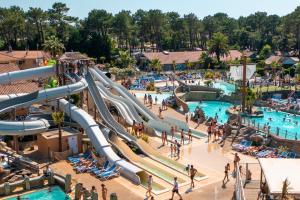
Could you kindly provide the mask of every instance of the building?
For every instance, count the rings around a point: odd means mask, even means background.
[[[172,71],[173,69],[173,62],[177,63],[176,64],[176,69],[178,69],[182,70],[186,69],[186,62],[193,63],[197,63],[202,53],[206,52],[204,51],[190,51],[174,52],[170,52],[164,51],[162,52],[149,52],[143,53],[143,54],[140,59],[147,61],[143,63],[148,63],[155,59],[159,59],[161,64],[162,64],[162,70],[167,71]],[[231,60],[237,60],[241,58],[242,57],[242,53],[236,50],[230,50],[228,55],[223,57],[221,57],[221,61],[223,61],[227,62]],[[142,68],[140,69],[145,70],[146,69],[146,65],[144,65],[140,67]]]
[[[43,51],[31,51],[27,50],[29,51],[0,51],[0,64],[14,64],[18,66],[21,70],[31,68],[42,66],[44,66],[46,61],[50,59],[50,54],[47,53]]]
[[[265,60],[265,64],[267,65],[271,65],[273,63],[277,63],[281,64],[285,66],[292,66],[296,65],[299,61],[299,58],[295,57],[286,57],[275,55],[273,55],[271,56]]]
[[[41,89],[41,85],[35,80],[23,80],[19,81],[13,82],[9,84],[0,85],[0,95],[16,94],[25,93],[29,93],[34,92]],[[19,71],[21,69],[14,63],[10,63],[8,64],[0,64],[0,74],[2,73],[6,73],[15,71]]]

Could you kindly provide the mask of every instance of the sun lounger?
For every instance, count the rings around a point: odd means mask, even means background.
[[[93,173],[97,176],[99,176],[103,173],[109,172],[110,171],[114,171],[117,167],[118,166],[114,163],[112,166],[107,168],[108,169],[96,171]]]
[[[103,167],[99,169],[92,172],[93,174],[97,175],[110,170],[115,168],[116,166],[116,164],[113,164],[110,168],[109,166],[109,162],[107,163],[105,163]]]
[[[290,158],[296,158],[297,156],[298,155],[294,152],[289,152],[287,157]]]
[[[108,172],[106,172],[100,175],[99,178],[103,180],[107,180],[113,177],[117,177],[121,175],[120,174],[119,169],[116,169],[116,170]]]
[[[288,156],[289,152],[288,151],[284,151],[280,153],[279,156],[281,158],[286,158]]]

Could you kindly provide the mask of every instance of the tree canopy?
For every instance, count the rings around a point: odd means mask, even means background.
[[[296,8],[293,12],[285,16],[269,15],[265,12],[257,12],[247,16],[239,17],[238,19],[232,18],[224,13],[218,13],[204,17],[203,19],[198,18],[195,14],[191,13],[182,16],[175,12],[169,12],[165,13],[157,9],[147,10],[138,10],[134,13],[124,10],[120,11],[119,13],[113,14],[105,10],[94,9],[89,12],[87,17],[83,19],[79,19],[69,15],[69,7],[64,3],[54,3],[50,9],[46,10],[39,8],[30,8],[26,11],[17,6],[13,6],[9,8],[0,8],[0,49],[6,49],[10,46],[14,49],[41,49],[46,40],[50,36],[55,36],[61,41],[67,51],[79,51],[99,60],[104,57],[106,62],[112,61],[118,53],[115,49],[117,48],[132,53],[133,50],[142,50],[146,48],[152,48],[153,51],[159,51],[166,50],[171,51],[194,50],[197,48],[214,52],[218,56],[226,55],[227,49],[234,49],[243,50],[248,49],[260,52],[266,44],[270,46],[271,51],[296,52],[300,52],[300,6]]]

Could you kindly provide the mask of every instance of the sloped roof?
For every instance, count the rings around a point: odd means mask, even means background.
[[[0,64],[0,74],[3,73],[11,72],[13,71],[17,71],[21,69],[15,64]]]
[[[72,61],[85,60],[89,60],[91,59],[87,56],[79,52],[65,52],[60,58],[59,60],[64,61]]]
[[[28,93],[36,91],[40,89],[37,82],[32,81],[28,80],[29,81],[17,81],[10,84],[6,84],[0,85],[0,95],[14,94],[19,93]],[[14,64],[0,64],[0,73],[5,73],[14,71],[18,71],[20,70],[18,66]]]
[[[193,51],[187,52],[189,51],[184,51],[182,52],[170,52],[166,53],[160,52],[154,52],[144,53],[144,55],[148,60],[159,59],[162,65],[163,64],[172,64],[173,60],[174,62],[175,60],[176,64],[181,64],[185,63],[186,60],[189,60],[189,62],[197,62],[199,59],[203,51]]]
[[[13,60],[30,59],[49,59],[50,57],[51,56],[47,53],[43,51],[34,51],[28,50],[30,51],[10,51],[12,52],[6,51],[0,51],[0,61],[3,60]]]
[[[277,56],[273,55],[271,56],[265,60],[266,65],[267,64],[271,64],[273,62],[279,62],[281,60],[282,56]]]
[[[162,65],[163,64],[172,64],[173,60],[174,61],[178,64],[183,64],[187,60],[190,62],[197,62],[204,51],[184,51],[182,52],[151,52],[143,53],[143,54],[148,60],[159,59]],[[222,57],[221,58],[222,61],[228,61],[233,60],[240,59],[242,55],[242,53],[237,50],[230,50],[228,56]]]

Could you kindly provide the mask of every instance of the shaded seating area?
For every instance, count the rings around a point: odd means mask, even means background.
[[[258,199],[300,199],[300,174],[299,169],[300,163],[300,159],[286,159],[264,158],[259,158],[259,163],[261,167],[261,172],[260,181],[261,189],[258,196]]]

